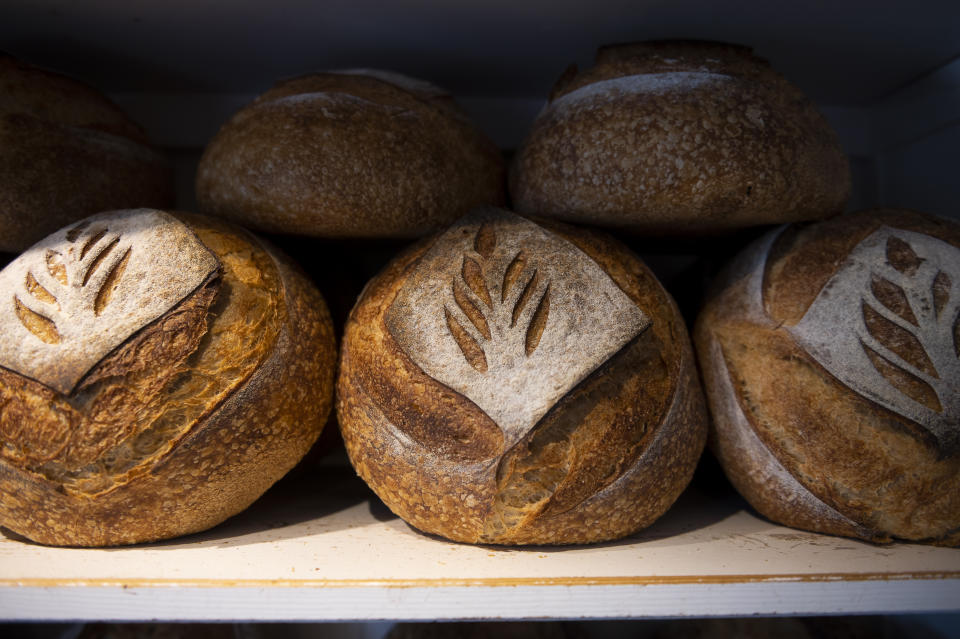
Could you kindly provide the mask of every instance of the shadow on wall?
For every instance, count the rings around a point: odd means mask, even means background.
[[[958,171],[960,167],[960,57],[883,99],[872,109],[873,131],[880,146],[876,157],[879,203],[884,206],[909,208],[960,220],[960,181]]]

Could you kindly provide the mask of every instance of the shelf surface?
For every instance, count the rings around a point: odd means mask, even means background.
[[[0,540],[0,619],[217,619],[304,620],[629,617],[960,611],[960,550],[908,544],[879,546],[780,527],[757,517],[734,495],[715,497],[688,491],[656,525],[624,541],[593,546],[513,549],[452,543],[419,533],[391,514],[347,469],[340,468],[286,479],[246,512],[210,531],[175,540],[126,548],[96,549],[48,548],[29,543],[8,532]]]

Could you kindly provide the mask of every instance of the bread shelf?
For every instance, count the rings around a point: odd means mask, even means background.
[[[960,550],[908,544],[878,546],[779,527],[757,517],[733,494],[707,495],[693,488],[654,526],[622,542],[582,547],[510,549],[456,544],[418,533],[388,511],[347,468],[338,467],[285,479],[249,510],[210,531],[167,542],[112,549],[72,549],[40,547],[8,533],[0,539],[0,618],[7,620],[293,620],[627,618],[694,616],[836,614],[960,611]]]
[[[147,129],[151,139],[170,154],[177,172],[179,208],[193,208],[192,181],[200,150],[225,119],[278,78],[323,68],[383,66],[427,78],[451,89],[471,116],[504,149],[516,148],[562,67],[572,60],[589,67],[597,45],[631,39],[684,36],[746,43],[815,98],[837,130],[853,165],[855,184],[850,208],[902,206],[958,217],[957,151],[960,147],[960,9],[949,3],[925,3],[907,10],[893,0],[784,7],[775,3],[747,2],[735,6],[702,0],[675,3],[601,1],[592,3],[421,3],[417,7],[364,0],[332,11],[323,3],[238,1],[226,11],[202,2],[13,0],[0,9],[0,40],[9,53],[70,73],[104,90]],[[420,534],[389,513],[348,468],[336,465],[286,478],[247,511],[211,531],[158,544],[96,550],[39,547],[8,533],[0,534],[0,620],[293,620],[627,618],[704,616],[960,612],[960,550],[905,544],[879,546],[780,527],[758,517],[734,493],[691,490],[654,526],[625,541],[591,547],[508,549],[460,545]],[[381,247],[371,264],[386,259],[390,247]],[[319,251],[304,242],[297,256]],[[324,263],[310,272],[334,272]]]

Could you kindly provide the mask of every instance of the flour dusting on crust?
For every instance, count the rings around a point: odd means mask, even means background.
[[[688,92],[694,89],[706,88],[716,90],[725,85],[736,81],[733,77],[723,74],[704,72],[669,72],[663,73],[638,74],[605,80],[590,84],[563,95],[548,104],[547,109],[569,109],[599,102],[615,101],[626,95],[661,95],[673,92]]]
[[[83,376],[119,345],[185,299],[219,269],[220,262],[183,223],[164,212],[148,209],[103,213],[61,230],[33,246],[0,272],[0,365],[65,394],[71,393]]]
[[[834,526],[861,531],[862,527],[819,499],[799,482],[768,449],[753,430],[737,399],[719,342],[713,339],[710,348],[712,354],[702,362],[712,369],[715,387],[707,390],[714,408],[711,412],[725,458],[751,461],[743,466],[752,486],[762,486],[765,493],[762,502],[775,502],[778,509]],[[748,494],[755,492],[749,487],[737,485],[737,489]]]
[[[327,72],[333,74],[371,77],[402,89],[422,98],[441,97],[446,97],[450,95],[447,91],[427,81],[412,77],[396,72],[378,69],[364,68],[356,68],[352,69],[335,70]]]

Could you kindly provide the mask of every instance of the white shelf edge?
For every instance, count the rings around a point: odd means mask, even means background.
[[[290,478],[245,512],[207,532],[165,542],[110,549],[74,549],[41,546],[9,537],[0,537],[0,619],[8,621],[112,620],[117,621],[328,621],[526,619],[634,619],[672,617],[960,612],[960,550],[912,544],[881,546],[785,528],[755,517],[735,495],[722,497],[689,489],[672,509],[651,527],[621,542],[570,548],[503,548],[459,544],[425,536],[388,513],[350,471],[331,466]],[[328,500],[314,499],[318,486],[324,486]]]
[[[419,587],[211,587],[175,585],[154,587],[78,586],[0,588],[0,618],[10,621],[63,621],[93,619],[115,621],[373,621],[533,619],[625,619],[691,617],[927,613],[956,611],[960,596],[960,578],[932,579],[841,581],[764,581],[740,583],[557,586],[545,585]]]

